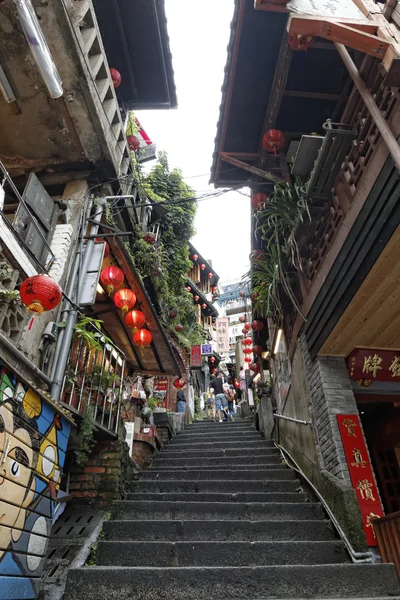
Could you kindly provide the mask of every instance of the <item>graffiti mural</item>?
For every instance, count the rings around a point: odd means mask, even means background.
[[[44,400],[32,389],[20,382],[15,375],[0,364],[0,600],[32,599],[36,597],[51,528],[71,426],[63,416],[59,414],[53,405]]]

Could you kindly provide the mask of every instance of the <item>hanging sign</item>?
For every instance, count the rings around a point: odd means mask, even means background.
[[[158,400],[158,405],[162,407],[167,408],[168,402],[168,377],[156,377],[155,380],[153,393],[154,397]]]
[[[190,362],[190,366],[194,368],[200,368],[202,365],[202,361],[201,346],[199,345],[192,345],[191,348]]]
[[[377,543],[371,520],[376,517],[382,517],[384,514],[365,442],[362,427],[358,415],[350,414],[338,414],[337,419],[351,480],[354,489],[360,506],[364,531],[369,546],[376,546]]]
[[[228,318],[216,318],[216,332],[217,336],[218,352],[222,353],[229,352],[229,322]]]
[[[355,381],[362,387],[370,387],[374,381],[400,382],[400,351],[375,350],[361,348],[357,348],[351,352],[347,359],[347,366],[349,374],[351,380]]]
[[[203,356],[212,355],[213,351],[213,348],[211,344],[202,344],[201,347],[201,355]]]

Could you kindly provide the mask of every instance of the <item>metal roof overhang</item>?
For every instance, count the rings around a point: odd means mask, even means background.
[[[196,293],[200,299],[199,304],[206,304],[206,309],[201,308],[203,313],[204,313],[206,317],[218,317],[218,312],[217,310],[204,294],[196,285],[190,278],[187,278],[186,285],[190,286]]]
[[[257,182],[272,185],[257,171],[281,171],[280,159],[286,153],[290,140],[300,140],[302,134],[321,131],[323,123],[329,118],[336,120],[341,116],[349,94],[349,78],[345,67],[333,44],[320,39],[306,52],[294,52],[287,43],[287,13],[259,11],[254,9],[254,0],[236,0],[222,91],[222,98],[211,171],[211,181],[217,187],[239,187]],[[286,143],[283,155],[277,158],[262,151],[261,142],[263,133],[270,128],[276,128],[284,132]],[[237,160],[250,166],[247,170],[238,166]]]
[[[96,303],[92,306],[93,310],[103,322],[104,328],[107,334],[125,355],[127,360],[135,371],[148,375],[181,376],[182,372],[167,336],[160,322],[149,297],[139,277],[131,258],[127,252],[121,239],[109,237],[107,241],[119,267],[123,270],[127,283],[137,296],[137,301],[147,320],[147,326],[153,337],[152,344],[143,348],[137,347],[132,340],[132,330],[126,326],[121,311],[117,309],[112,300],[105,294],[97,294]]]
[[[164,0],[93,0],[101,34],[110,67],[116,68],[122,74],[122,82],[117,91],[127,108],[132,110],[177,108],[177,100],[164,4]]]
[[[215,285],[218,281],[219,281],[220,277],[215,271],[207,259],[204,258],[200,253],[193,245],[190,241],[188,244],[189,248],[189,252],[191,256],[194,254],[198,255],[197,263],[199,264],[204,263],[206,266],[207,271],[211,272],[213,275],[213,281]]]

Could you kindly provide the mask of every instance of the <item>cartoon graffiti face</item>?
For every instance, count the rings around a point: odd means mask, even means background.
[[[31,475],[34,467],[34,453],[29,433],[25,428],[17,426],[11,403],[0,404],[0,561],[11,541],[18,541],[24,527],[26,516],[26,509],[34,497],[35,489],[35,478]]]

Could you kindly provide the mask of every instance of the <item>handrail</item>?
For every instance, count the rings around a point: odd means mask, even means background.
[[[375,557],[374,553],[369,551],[365,552],[358,552],[354,550],[349,540],[340,525],[334,514],[321,494],[303,472],[299,466],[287,450],[274,441],[274,445],[279,449],[283,458],[288,466],[302,477],[312,489],[320,501],[333,524],[338,534],[342,540],[353,563],[375,563]],[[285,455],[287,455],[294,466],[290,465]]]
[[[278,413],[274,413],[274,417],[281,419],[286,420],[300,424],[306,425],[310,425],[312,424],[311,421],[307,421],[294,418],[286,416],[283,415]]]

